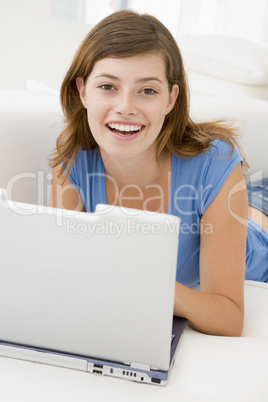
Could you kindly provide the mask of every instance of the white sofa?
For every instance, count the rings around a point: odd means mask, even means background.
[[[93,398],[102,401],[158,401],[169,400],[194,401],[235,401],[263,402],[268,400],[267,384],[268,362],[268,285],[255,282],[245,282],[245,325],[241,338],[215,337],[204,335],[187,328],[184,334],[169,384],[163,389],[153,386],[143,386],[125,381],[99,377],[84,373],[51,366],[37,365],[33,363],[0,357],[0,376],[1,380],[0,397],[2,401],[16,401],[20,399],[31,401],[69,401]],[[0,91],[0,188],[7,188],[9,197],[14,200],[32,203],[47,204],[51,174],[46,160],[55,145],[56,138],[63,124],[63,120],[57,96],[51,94],[33,91]],[[267,151],[268,147],[268,102],[263,100],[239,99],[241,101],[195,97],[192,101],[192,117],[205,120],[223,117],[234,119],[243,126],[242,142],[252,164],[251,173],[254,178],[263,174],[268,175]]]

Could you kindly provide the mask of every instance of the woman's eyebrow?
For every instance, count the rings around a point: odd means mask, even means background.
[[[139,83],[143,83],[149,81],[156,81],[161,84],[163,84],[163,82],[157,77],[144,77],[146,78],[141,78],[136,81]]]
[[[156,81],[161,84],[163,84],[163,82],[157,77],[143,77],[145,78],[141,78],[135,81],[138,83],[144,83],[150,81]],[[120,78],[107,73],[103,73],[105,74],[101,74],[93,78],[95,79],[102,78],[106,78],[118,81],[120,81]]]
[[[119,81],[119,78],[110,74],[103,73],[105,74],[101,74],[99,75],[94,77],[94,79],[102,78],[106,78]]]

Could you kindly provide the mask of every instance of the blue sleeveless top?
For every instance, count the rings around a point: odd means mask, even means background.
[[[200,282],[199,271],[200,231],[211,229],[200,226],[200,220],[204,212],[213,200],[233,168],[243,160],[237,149],[230,154],[230,147],[226,142],[219,140],[214,140],[209,150],[205,153],[186,158],[179,157],[172,154],[171,169],[171,183],[168,213],[181,218],[180,235],[177,266],[177,281],[187,286],[192,286]],[[79,151],[68,179],[80,194],[87,212],[94,212],[96,204],[107,204],[105,181],[105,169],[98,149]],[[246,279],[268,282],[268,234],[258,225],[249,218],[247,237],[246,272]]]

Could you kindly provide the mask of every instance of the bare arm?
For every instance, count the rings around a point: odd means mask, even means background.
[[[213,233],[202,233],[200,248],[200,292],[188,288],[176,282],[174,313],[187,318],[191,326],[201,332],[213,335],[240,336],[243,328],[244,316],[244,278],[246,247],[247,219],[248,207],[246,188],[244,183],[241,165],[239,164],[233,170],[215,198],[202,217],[204,228],[207,223],[212,225]]]
[[[51,190],[49,204],[50,207],[67,209],[70,210],[74,210],[84,212],[85,210],[82,199],[79,193],[69,181],[66,176],[59,177],[60,166],[56,166],[58,167],[52,169],[52,173]]]

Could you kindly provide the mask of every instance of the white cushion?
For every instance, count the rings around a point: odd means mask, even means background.
[[[47,85],[40,81],[35,79],[34,79],[31,78],[26,81],[26,89],[29,91],[48,94],[57,96],[58,98],[60,94],[60,91]]]
[[[229,100],[235,98],[241,100],[241,98],[251,98],[268,100],[268,85],[249,85],[231,81],[224,80],[221,78],[212,76],[202,73],[195,71],[188,70],[187,72],[189,85],[190,89],[191,95],[198,95],[211,96],[215,98],[224,98]]]
[[[180,39],[179,43],[185,62],[187,69],[200,72],[211,76],[239,83],[251,85],[268,85],[268,47],[267,45],[250,42],[244,39],[218,35],[185,35]]]

